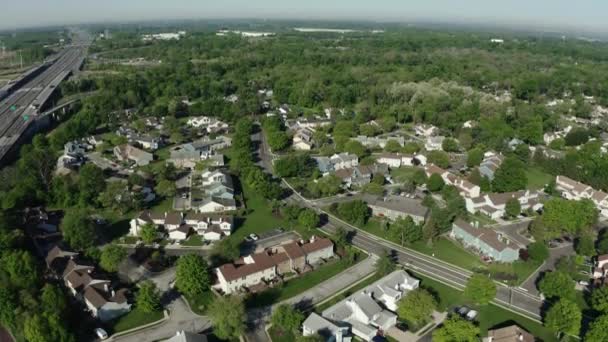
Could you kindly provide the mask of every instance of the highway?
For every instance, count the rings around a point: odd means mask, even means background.
[[[39,111],[46,103],[49,98],[61,81],[80,68],[86,55],[89,41],[86,36],[79,36],[74,44],[67,46],[43,66],[38,74],[14,89],[0,103],[0,161],[2,161],[13,148],[15,144],[19,144],[22,136],[30,126],[40,119]]]

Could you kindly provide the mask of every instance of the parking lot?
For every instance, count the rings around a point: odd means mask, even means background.
[[[278,229],[274,229],[258,236],[258,240],[254,241],[247,241],[241,245],[241,253],[245,255],[253,253],[258,250],[261,250],[275,246],[291,241],[300,239],[301,238],[297,233],[290,231],[283,231]]]

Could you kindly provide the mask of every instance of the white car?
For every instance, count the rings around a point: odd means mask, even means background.
[[[253,233],[249,235],[249,238],[254,241],[257,241],[259,237],[255,234]]]
[[[476,310],[471,310],[466,314],[465,318],[468,320],[472,321],[477,317],[478,313]]]
[[[95,330],[95,334],[102,340],[104,340],[108,338],[108,334],[107,333],[104,329],[100,328],[96,328]]]

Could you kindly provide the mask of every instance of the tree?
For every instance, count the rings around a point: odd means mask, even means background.
[[[488,304],[492,300],[493,300],[496,294],[496,284],[489,278],[484,275],[480,274],[473,274],[469,279],[465,288],[464,293],[465,297],[466,297],[481,305]]]
[[[479,340],[478,336],[480,332],[479,327],[457,316],[453,316],[444,321],[442,326],[434,331],[432,335],[434,342],[475,342]]]
[[[542,220],[546,230],[545,238],[549,238],[558,237],[564,234],[577,235],[585,229],[591,227],[596,223],[598,215],[597,210],[592,201],[585,199],[578,201],[571,201],[561,198],[554,198],[545,202]]]
[[[9,250],[3,252],[0,261],[0,272],[4,275],[4,279],[7,279],[14,286],[18,288],[31,288],[35,287],[38,280],[38,276],[39,274],[34,257],[27,250]]]
[[[170,198],[174,196],[175,196],[177,191],[175,182],[170,180],[165,179],[161,179],[158,183],[155,188],[156,192],[160,195],[166,198]]]
[[[422,326],[422,324],[426,323],[433,312],[437,308],[437,303],[435,299],[428,291],[418,287],[417,289],[408,293],[404,298],[399,301],[397,312],[400,318],[412,323],[415,326]]]
[[[280,304],[274,311],[271,317],[271,321],[272,325],[280,329],[285,332],[294,332],[299,330],[302,323],[304,319],[304,315],[292,306],[293,305],[286,304]]]
[[[377,274],[384,276],[394,271],[396,266],[394,261],[388,252],[384,252],[378,259],[375,264]]]
[[[109,272],[116,272],[120,264],[124,261],[128,254],[126,250],[122,247],[114,244],[111,244],[104,247],[101,252],[100,263],[99,261],[100,267]]]
[[[521,205],[518,199],[514,198],[510,198],[506,203],[505,208],[505,212],[508,217],[517,217],[521,212]]]
[[[48,313],[61,313],[67,308],[67,304],[65,295],[59,287],[46,283],[42,289],[40,297],[40,305],[43,310]]]
[[[545,243],[541,241],[536,241],[528,245],[528,254],[531,259],[539,263],[545,261],[549,256],[549,251]]]
[[[574,128],[564,137],[565,145],[568,146],[578,146],[586,143],[589,139],[590,135],[589,131],[583,128]]]
[[[467,167],[472,168],[480,165],[483,160],[484,156],[484,152],[482,149],[478,148],[474,148],[470,150],[469,150],[467,154]]]
[[[460,149],[458,143],[455,139],[451,138],[445,138],[442,143],[442,149],[447,152],[458,152]]]
[[[521,161],[525,163],[528,163],[530,158],[530,148],[525,144],[521,144],[516,146],[514,151],[513,152],[514,155]]]
[[[427,181],[427,186],[429,190],[429,191],[436,192],[442,190],[445,184],[444,180],[443,179],[439,174],[435,173],[434,173],[432,174],[431,174]]]
[[[608,231],[602,231],[597,242],[597,252],[600,254],[607,254],[608,252]]]
[[[159,294],[155,284],[151,281],[145,281],[139,284],[139,289],[136,296],[136,307],[140,310],[145,313],[150,313],[159,311],[162,308]]]
[[[395,241],[399,242],[402,246],[406,243],[411,243],[416,242],[421,240],[423,236],[422,227],[416,224],[411,217],[408,216],[404,218],[400,217],[391,224],[389,228],[389,236]]]
[[[367,149],[358,141],[354,140],[350,140],[345,144],[344,151],[348,153],[353,154],[360,158],[362,158],[367,155]]]
[[[604,313],[608,313],[608,287],[604,286],[596,287],[591,294],[591,305],[593,309],[599,312]]]
[[[545,317],[545,325],[556,332],[559,332],[574,335],[578,335],[580,330],[582,315],[581,309],[577,305],[577,304],[567,299],[561,299],[549,309]]]
[[[41,315],[37,314],[32,314],[34,315],[27,316],[24,322],[23,332],[26,339],[30,342],[46,342],[51,334],[47,321]]]
[[[390,140],[388,140],[384,148],[385,151],[388,152],[394,153],[398,152],[402,150],[402,146],[396,141],[392,139]]]
[[[85,250],[95,245],[96,238],[96,234],[94,222],[91,219],[88,212],[83,209],[72,209],[67,211],[61,225],[61,229],[65,240],[71,247],[77,250]]]
[[[339,203],[337,207],[337,212],[339,216],[352,224],[360,226],[364,225],[367,221],[370,215],[370,211],[365,201],[358,200],[349,202]]]
[[[590,325],[584,337],[584,341],[589,342],[601,342],[608,341],[608,315],[602,315],[594,320]]]
[[[334,238],[336,245],[343,247],[347,245],[348,243],[348,231],[340,225],[336,230],[334,234]]]
[[[146,223],[140,227],[139,235],[142,240],[145,244],[149,244],[153,243],[156,239],[158,235],[156,226],[154,224],[150,223]]]
[[[312,209],[304,208],[306,209],[301,210],[301,211],[298,216],[298,220],[299,224],[306,228],[310,230],[315,228],[319,225],[320,221],[319,215]]]
[[[177,263],[176,278],[176,286],[181,292],[191,297],[203,294],[209,290],[210,282],[209,268],[206,261],[201,256],[194,254],[188,254],[180,257]]]
[[[222,339],[237,339],[242,335],[245,329],[245,322],[246,316],[244,304],[240,298],[236,296],[223,296],[215,299],[209,309],[209,315],[213,323],[214,331],[215,335]]]
[[[97,198],[104,190],[106,186],[105,177],[104,179],[103,171],[92,163],[87,163],[80,169],[78,181],[78,185],[80,192],[80,201],[81,205],[86,206],[94,203]]]
[[[441,168],[448,168],[450,164],[450,162],[448,154],[443,151],[430,151],[427,156],[428,162],[436,165]]]
[[[6,283],[5,284],[0,285],[0,324],[5,327],[10,329],[14,329],[15,325],[15,313],[18,307],[16,295],[13,290],[9,289]]]
[[[521,190],[526,188],[528,182],[524,163],[517,159],[512,157],[507,157],[496,171],[492,186],[493,190],[499,192],[508,192]]]
[[[539,289],[545,297],[550,298],[560,298],[573,299],[575,296],[575,283],[569,275],[563,272],[559,271],[554,271],[550,272],[546,272],[544,276],[539,283]]]
[[[593,237],[588,233],[582,233],[575,241],[574,247],[577,254],[589,257],[593,256],[596,254]]]
[[[104,192],[99,195],[99,201],[104,208],[111,208],[123,214],[132,208],[133,203],[130,192],[128,188],[128,185],[120,181],[116,181],[109,184]]]

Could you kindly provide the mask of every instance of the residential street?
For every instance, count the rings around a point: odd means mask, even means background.
[[[530,275],[530,276],[520,287],[528,291],[528,293],[535,295],[539,295],[540,293],[537,288],[536,284],[539,279],[539,276],[546,271],[555,269],[555,265],[558,259],[562,257],[562,256],[575,255],[575,252],[571,243],[564,246],[549,249],[550,254],[549,258],[545,261],[537,271]]]

